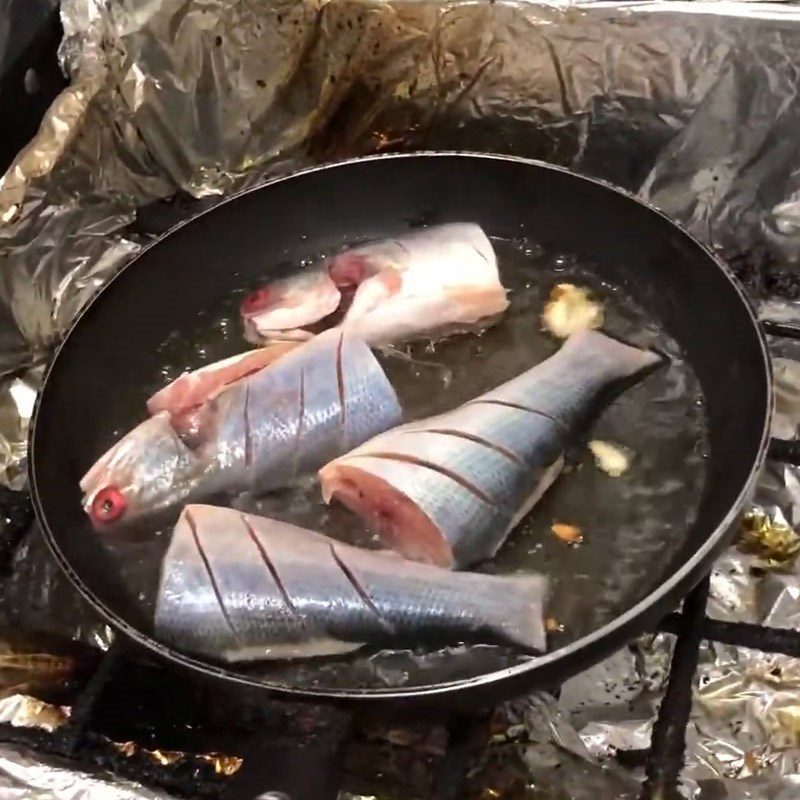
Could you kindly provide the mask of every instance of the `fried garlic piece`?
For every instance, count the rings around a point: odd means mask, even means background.
[[[601,470],[612,477],[619,477],[627,472],[630,467],[631,455],[628,450],[620,446],[601,440],[593,440],[589,442],[588,446],[594,458],[596,466]]]
[[[600,328],[604,321],[604,312],[602,304],[593,298],[588,290],[568,283],[562,283],[555,286],[552,290],[542,316],[543,327],[557,337],[563,339],[576,332],[582,330]]]

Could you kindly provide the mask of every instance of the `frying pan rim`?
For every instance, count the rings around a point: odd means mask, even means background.
[[[45,371],[32,415],[28,443],[28,474],[31,497],[37,520],[53,556],[75,588],[119,633],[159,655],[190,669],[212,676],[263,689],[278,696],[312,698],[318,701],[355,701],[359,703],[453,695],[478,687],[485,688],[556,663],[602,647],[604,640],[615,640],[671,594],[685,594],[701,571],[705,561],[721,546],[751,493],[766,459],[774,399],[772,367],[765,334],[743,289],[725,262],[678,223],[632,192],[599,178],[581,175],[564,167],[529,158],[504,154],[449,150],[381,154],[358,157],[306,168],[242,190],[174,226],[146,246],[93,294],[80,311],[57,347]],[[314,173],[337,170],[367,162],[407,159],[422,159],[431,157],[511,162],[567,175],[572,179],[591,183],[620,195],[657,216],[705,254],[722,273],[746,310],[759,345],[766,382],[766,398],[760,443],[748,478],[725,516],[691,557],[644,598],[605,625],[558,649],[513,666],[465,678],[422,686],[363,688],[326,688],[294,686],[266,681],[197,659],[174,650],[135,628],[100,600],[73,568],[59,546],[40,498],[37,478],[35,442],[40,409],[51,375],[58,363],[60,355],[83,318],[120,276],[132,268],[154,247],[186,225],[243,196]]]

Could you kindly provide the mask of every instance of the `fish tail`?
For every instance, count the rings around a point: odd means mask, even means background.
[[[603,333],[593,330],[582,330],[571,335],[563,346],[561,351],[565,356],[573,352],[580,353],[583,358],[591,359],[601,366],[612,366],[620,378],[629,377],[654,369],[663,362],[662,356],[653,351],[625,344]]]

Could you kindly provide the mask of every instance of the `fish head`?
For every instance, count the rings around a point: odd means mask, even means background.
[[[263,336],[277,335],[283,332],[294,332],[318,322],[333,313],[339,305],[341,296],[336,284],[325,270],[313,270],[271,283],[254,291],[245,297],[240,306],[240,313],[246,325],[253,327]]]
[[[155,415],[138,425],[111,448],[93,465],[80,482],[80,487],[83,492],[83,507],[96,530],[103,531],[125,527],[173,508],[190,494],[200,478],[200,463],[196,455],[183,442],[171,424],[169,413],[165,411]]]

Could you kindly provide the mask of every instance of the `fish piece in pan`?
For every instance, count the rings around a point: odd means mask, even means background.
[[[296,348],[273,363],[228,385],[186,416],[180,416],[180,426],[170,411],[161,411],[127,434],[93,465],[81,481],[84,508],[97,529],[106,529],[136,521],[147,515],[175,509],[183,502],[206,498],[217,493],[263,492],[289,485],[300,475],[318,469],[322,464],[400,422],[403,414],[391,384],[367,345],[358,338],[333,329]]]
[[[506,291],[500,280],[496,256],[490,241],[480,227],[473,223],[447,223],[384,240],[353,247],[329,259],[323,267],[267,285],[248,296],[242,303],[241,314],[249,331],[266,340],[308,338],[314,325],[338,324],[374,346],[383,346],[417,338],[471,329],[489,324],[509,306]]]
[[[190,414],[207,400],[214,396],[227,386],[272,364],[299,344],[295,342],[278,342],[242,353],[184,373],[169,384],[153,394],[147,401],[147,408],[152,416],[165,410],[169,412],[174,422],[180,425],[182,417]]]
[[[542,614],[547,582],[539,575],[497,576],[474,573],[458,573],[405,560],[390,552],[359,549],[287,523],[207,505],[187,505],[173,531],[171,544],[163,560],[155,614],[155,632],[159,640],[186,652],[227,662],[331,655],[351,651],[367,643],[379,646],[402,646],[483,643],[507,645],[530,651],[543,651],[546,643]]]
[[[376,527],[385,545],[413,560],[460,569],[493,556],[522,517],[531,509],[559,474],[567,445],[599,409],[604,395],[622,381],[644,373],[660,362],[658,354],[625,345],[594,330],[573,334],[556,354],[510,381],[448,413],[404,425],[380,435],[323,467],[319,474],[325,502],[337,499]]]

